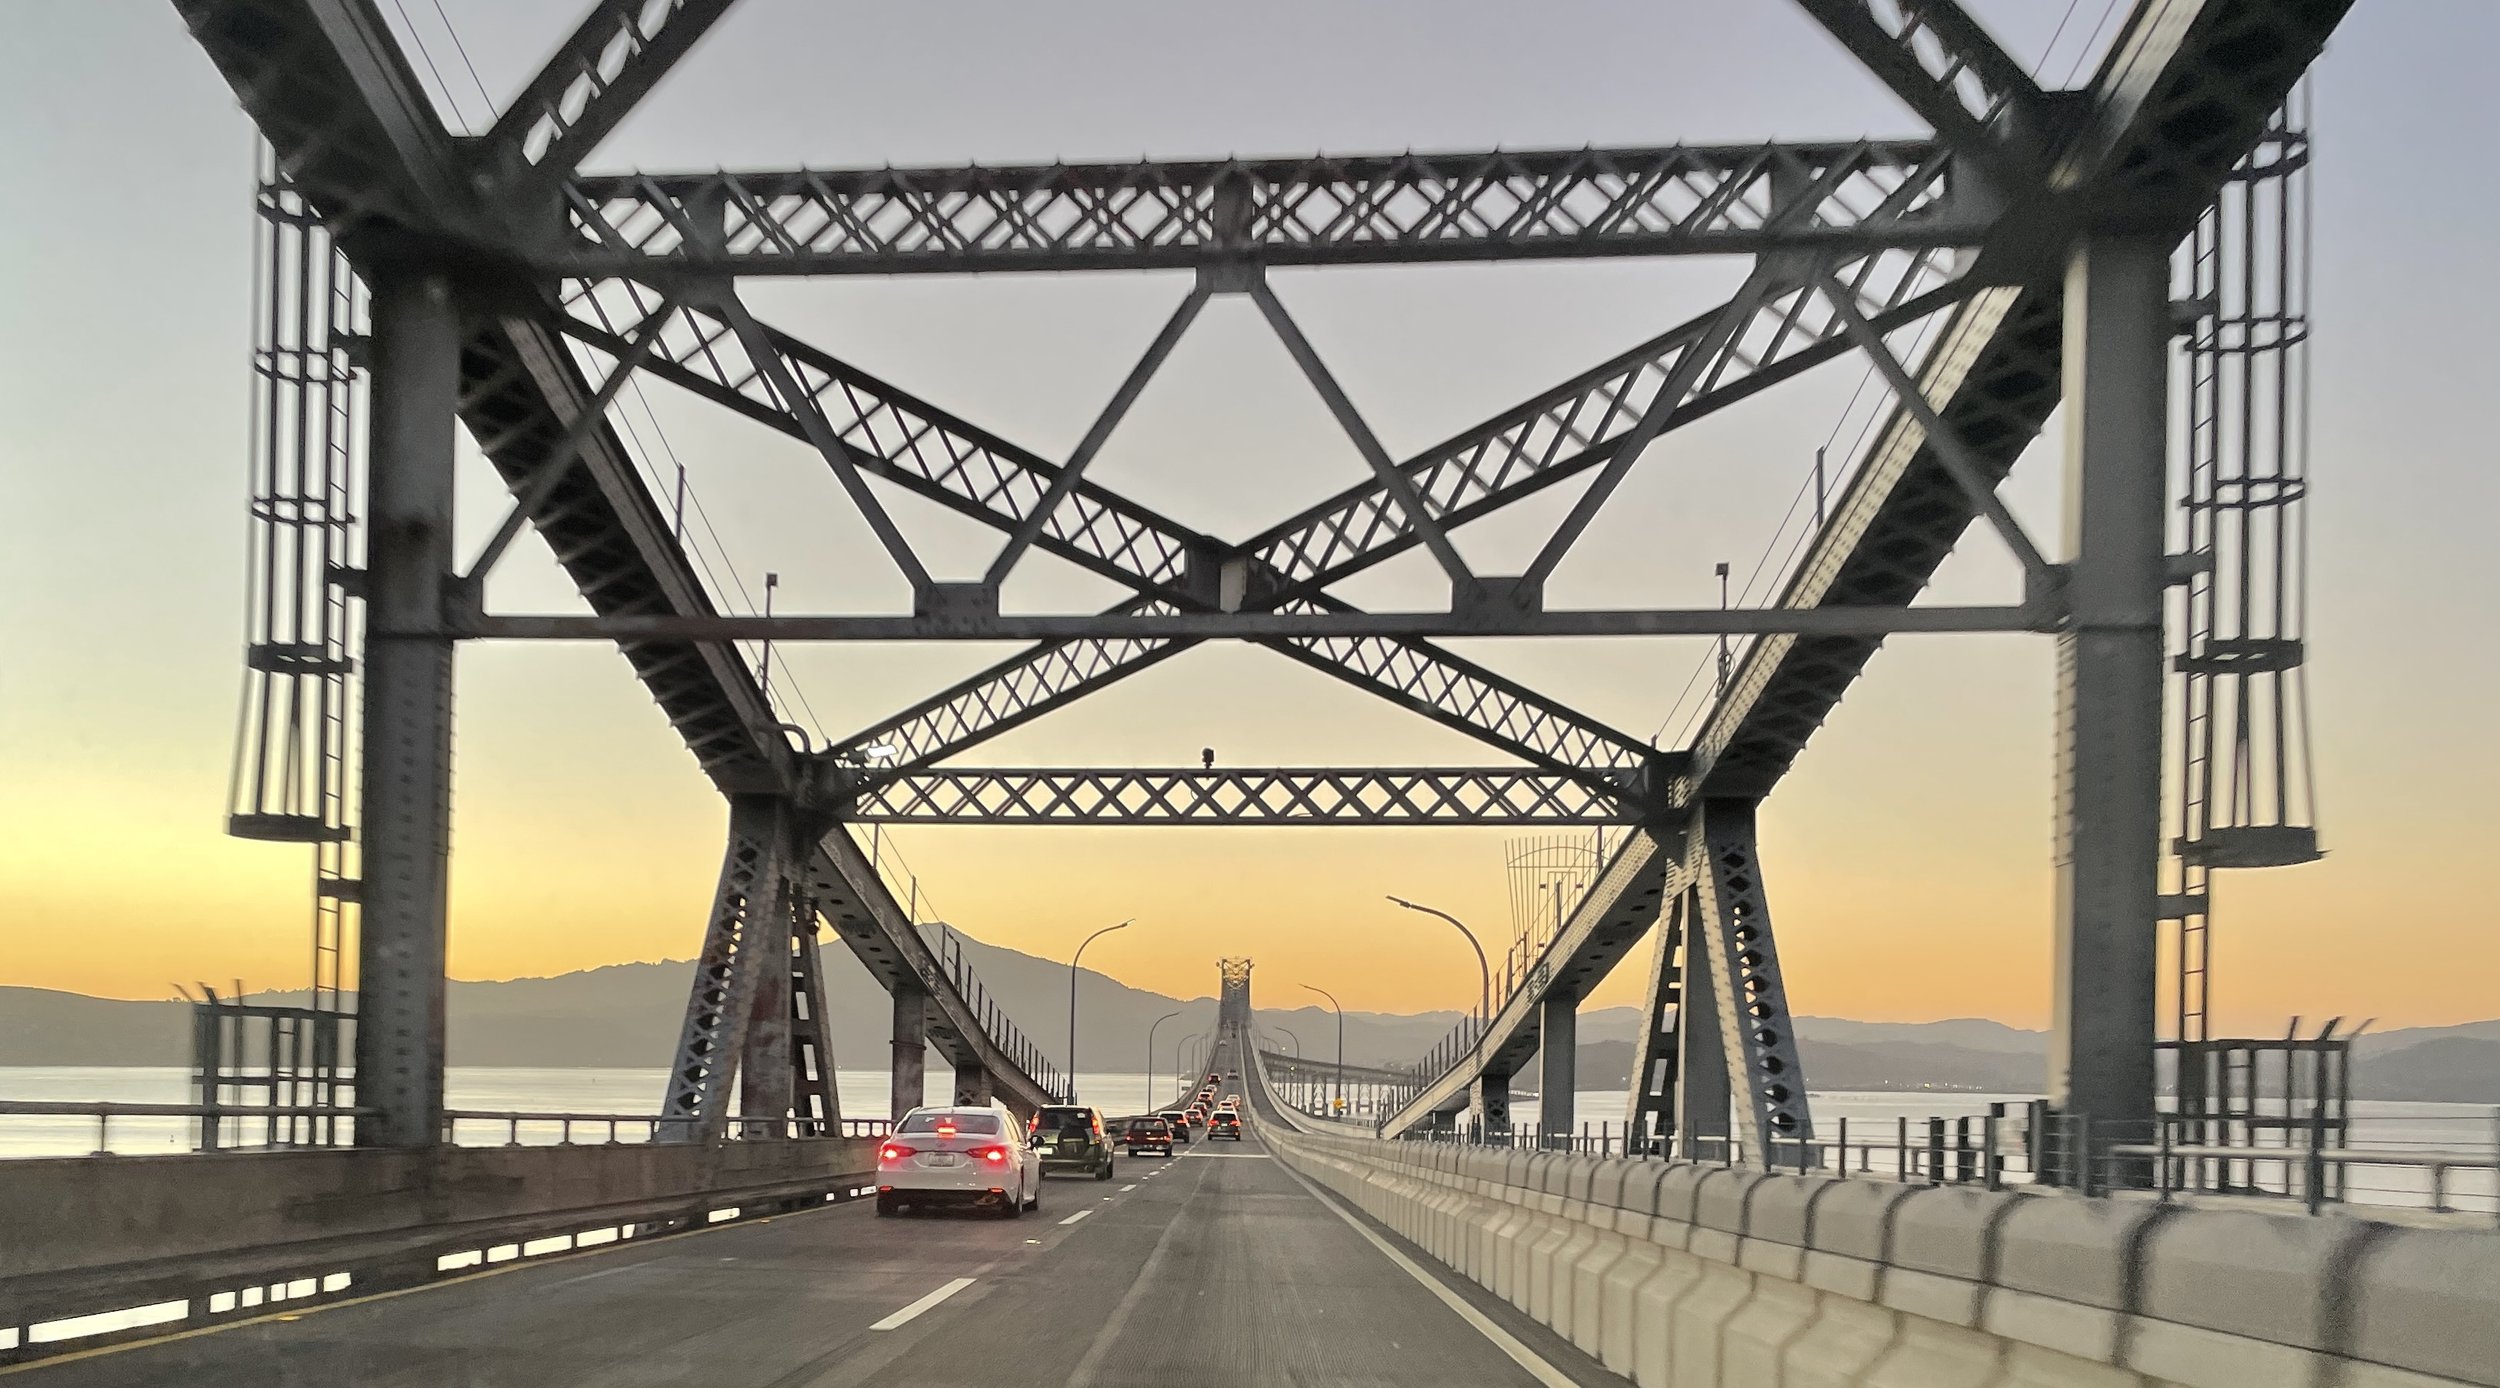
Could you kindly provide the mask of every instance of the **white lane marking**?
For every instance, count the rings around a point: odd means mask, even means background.
[[[1057,1223],[1063,1226],[1074,1224],[1089,1216],[1094,1211],[1088,1210],[1081,1210]]]
[[[1136,1183],[1132,1183],[1121,1186],[1121,1192],[1125,1193],[1136,1190],[1138,1187]]]
[[[870,1326],[871,1331],[886,1331],[898,1328],[945,1301],[974,1283],[974,1278],[964,1277],[952,1280],[925,1296]]]
[[[1412,1277],[1546,1388],[1576,1388],[1575,1381],[1518,1339],[1354,1217],[1331,1196],[1289,1165],[1281,1162],[1279,1168],[1404,1272]]]

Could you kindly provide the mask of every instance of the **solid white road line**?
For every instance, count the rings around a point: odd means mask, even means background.
[[[899,1328],[973,1284],[975,1278],[965,1277],[952,1280],[925,1296],[870,1326],[871,1331],[885,1331]]]
[[[1328,1193],[1282,1161],[1278,1167],[1397,1266],[1411,1276],[1546,1388],[1576,1388],[1575,1381],[1424,1269],[1353,1216]]]
[[[1121,1192],[1125,1193],[1136,1190],[1139,1187],[1134,1183],[1121,1186]]]
[[[1089,1210],[1081,1210],[1058,1222],[1062,1226],[1074,1224],[1089,1216],[1093,1211]]]

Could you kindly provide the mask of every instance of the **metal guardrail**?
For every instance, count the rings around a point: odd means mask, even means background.
[[[2391,1140],[2344,1146],[2328,1144],[2323,1122],[2289,1128],[2281,1145],[2214,1144],[2189,1139],[2216,1126],[2212,1117],[2166,1114],[2123,1131],[2080,1115],[2053,1115],[2036,1129],[2026,1109],[1996,1103],[1988,1113],[1917,1119],[1901,1116],[1871,1132],[1840,1117],[1830,1138],[1773,1141],[1767,1163],[1756,1163],[1726,1138],[1678,1139],[1673,1152],[1644,1151],[1621,1124],[1603,1123],[1552,1133],[1527,1123],[1492,1132],[1419,1129],[1404,1140],[1692,1162],[1773,1172],[1936,1185],[2053,1186],[2085,1194],[2168,1201],[2180,1198],[2242,1199],[2269,1207],[2294,1204],[2314,1214],[2328,1209],[2487,1216],[2500,1223],[2500,1107],[2486,1117],[2415,1116],[2389,1120],[2443,1133],[2443,1143]]]
[[[0,1120],[13,1117],[86,1119],[96,1123],[94,1156],[112,1156],[112,1124],[117,1120],[194,1120],[202,1123],[272,1119],[350,1120],[373,1112],[368,1108],[334,1106],[0,1100]],[[463,1125],[498,1127],[507,1146],[655,1142],[666,1119],[658,1115],[548,1111],[448,1110],[444,1113],[443,1140],[454,1145],[485,1145],[460,1143]],[[892,1128],[890,1119],[840,1119],[838,1132],[822,1131],[827,1125],[793,1118],[755,1119],[729,1118],[727,1136],[732,1140],[774,1140],[834,1137],[882,1137]],[[352,1121],[332,1121],[314,1130],[332,1133],[334,1140],[275,1144],[280,1146],[321,1147],[352,1145]],[[192,1150],[240,1150],[233,1142],[207,1146],[200,1128],[191,1133]]]

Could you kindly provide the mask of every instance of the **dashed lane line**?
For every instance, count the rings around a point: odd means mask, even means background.
[[[952,1297],[974,1283],[975,1278],[961,1277],[952,1280],[928,1294],[870,1326],[871,1331],[888,1331],[897,1329]]]
[[[1089,1210],[1081,1210],[1057,1222],[1062,1226],[1072,1225],[1088,1217],[1094,1211]]]

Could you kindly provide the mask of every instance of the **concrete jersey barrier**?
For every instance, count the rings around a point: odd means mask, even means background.
[[[1988,1388],[2178,1384],[2198,1388],[2419,1388],[2500,1385],[2500,1232],[2402,1227],[2349,1217],[2188,1208],[2145,1201],[1783,1175],[1681,1163],[1376,1140],[1312,1130],[1272,1112],[1261,1136],[1291,1166],[1645,1388],[1764,1388],[1856,1384]]]

